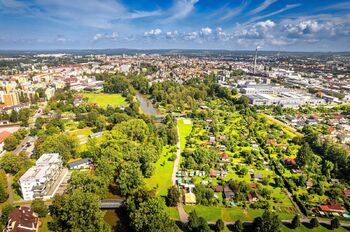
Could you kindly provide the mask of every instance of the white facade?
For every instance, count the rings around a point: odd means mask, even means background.
[[[61,172],[62,166],[62,161],[58,153],[47,153],[49,154],[44,154],[36,161],[36,165],[32,167],[21,177],[19,181],[21,188],[22,195],[24,200],[30,200],[43,198],[49,192],[52,185],[56,180]]]

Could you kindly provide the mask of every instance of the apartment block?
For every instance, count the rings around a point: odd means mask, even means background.
[[[63,163],[59,154],[57,153],[48,153],[43,155],[36,161],[36,165],[32,167],[21,177],[19,181],[21,188],[22,195],[24,200],[42,199],[46,197],[51,188],[59,176],[61,172]]]

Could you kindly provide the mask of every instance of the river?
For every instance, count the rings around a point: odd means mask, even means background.
[[[161,115],[158,110],[154,107],[150,100],[148,99],[143,95],[138,92],[137,91],[136,96],[140,104],[140,107],[143,113],[146,114],[157,117],[160,117]]]

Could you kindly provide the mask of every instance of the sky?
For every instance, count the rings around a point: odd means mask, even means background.
[[[337,0],[0,0],[0,50],[80,49],[130,48],[143,49],[215,49],[242,50],[253,50],[257,47],[262,50],[299,51],[350,51],[350,0]]]

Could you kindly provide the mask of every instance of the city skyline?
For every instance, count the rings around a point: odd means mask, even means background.
[[[318,2],[292,0],[288,1],[276,0],[249,1],[245,0],[215,2],[207,0],[149,1],[125,1],[109,0],[105,1],[91,0],[87,2],[81,1],[54,0],[50,1],[36,0],[25,1],[13,0],[0,0],[0,26],[2,30],[0,37],[0,49],[12,50],[73,49],[107,49],[120,48],[143,49],[207,49],[252,50],[257,46],[262,50],[302,51],[350,51],[350,2],[346,1]]]

